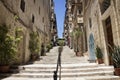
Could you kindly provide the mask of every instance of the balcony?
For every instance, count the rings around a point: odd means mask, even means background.
[[[78,17],[77,19],[77,23],[83,23],[83,17]]]
[[[111,4],[111,0],[102,0],[104,1],[100,3],[101,12],[102,14],[108,9]]]

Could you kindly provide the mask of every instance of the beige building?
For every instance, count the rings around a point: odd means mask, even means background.
[[[29,35],[31,31],[37,31],[39,33],[40,41],[41,45],[43,42],[45,45],[49,42],[51,41],[51,24],[50,26],[51,20],[51,10],[53,2],[52,0],[0,0],[0,24],[4,24],[3,23],[7,25],[11,30],[12,31],[14,31],[16,27],[21,27],[23,30],[21,34],[23,37],[21,41],[19,46],[18,59],[17,63],[20,64],[28,62],[30,58],[29,43],[30,36]]]
[[[54,11],[54,4],[53,0],[51,0],[51,24],[50,22],[51,28],[51,40],[54,46],[55,46],[56,41],[58,37],[57,34],[57,24],[56,15]]]
[[[79,54],[84,54],[82,53],[86,52],[86,45],[87,47],[86,42],[86,32],[84,27],[83,16],[83,1],[81,0],[66,0],[66,12],[65,16],[64,29],[64,36],[66,41],[69,47],[70,46],[72,48],[74,48],[74,50],[79,52]],[[81,30],[76,33],[76,30],[79,30],[77,29]],[[77,38],[78,36],[78,40]]]
[[[97,45],[100,47],[104,55],[104,62],[107,66],[108,65],[112,64],[112,60],[110,54],[112,52],[110,46],[113,47],[115,45],[120,45],[120,11],[119,13],[120,9],[120,0],[83,0],[84,6],[84,26],[86,27],[87,35],[87,40],[88,50],[90,58],[90,60],[94,60],[96,59],[95,54],[95,49]]]

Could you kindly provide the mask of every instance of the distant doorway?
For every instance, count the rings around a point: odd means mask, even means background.
[[[95,62],[96,60],[95,49],[94,38],[92,32],[89,37],[89,61]]]
[[[108,57],[109,55],[109,65],[112,65],[113,64],[112,57],[111,52],[112,54],[112,50],[111,47],[112,49],[114,45],[113,38],[113,34],[112,29],[111,20],[109,16],[105,21],[105,26],[106,30],[105,28],[106,32],[105,30],[106,34],[106,40],[107,46],[107,50],[109,54]]]

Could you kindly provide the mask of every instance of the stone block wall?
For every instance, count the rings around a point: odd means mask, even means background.
[[[23,37],[23,38],[20,43],[18,47],[19,49],[18,55],[17,58],[18,56],[18,61],[15,62],[18,64],[22,64],[28,62],[30,58],[30,54],[31,54],[29,50],[29,39],[30,39],[29,35],[31,31],[38,31],[40,36],[41,43],[49,42],[48,40],[50,39],[43,39],[45,38],[49,38],[49,36],[44,35],[46,34],[50,34],[50,0],[48,1],[44,0],[1,0],[0,3],[0,24],[6,24],[9,28],[10,26],[10,29],[14,31],[16,27],[21,27],[23,30],[21,34]],[[21,8],[21,4],[24,5],[22,4],[26,5],[24,7],[24,12]],[[18,18],[18,20],[15,19],[16,15]],[[21,1],[25,2],[23,3],[21,3]]]
[[[120,44],[120,27],[119,22],[120,22],[119,18],[120,20],[119,11],[119,5],[118,7],[119,0],[117,3],[117,0],[115,1],[116,3],[115,5],[114,2],[111,0],[111,4],[107,10],[102,14],[101,13],[100,5],[99,0],[92,0],[87,4],[87,8],[84,9],[85,12],[83,13],[85,14],[84,17],[84,24],[86,28],[87,34],[88,49],[89,51],[89,35],[92,33],[94,37],[95,45],[95,46],[97,45],[101,47],[99,48],[101,48],[104,55],[104,61],[106,65],[109,65],[109,55],[107,47],[107,42],[105,28],[106,27],[105,24],[105,20],[110,16],[113,35],[113,41],[115,45],[116,45]],[[90,20],[88,19],[91,19],[91,29],[90,26]],[[119,12],[116,12],[117,11]]]

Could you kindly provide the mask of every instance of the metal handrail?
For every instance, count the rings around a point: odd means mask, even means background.
[[[59,68],[59,80],[61,80],[61,55],[63,48],[61,45],[58,49],[59,54],[58,55],[57,64],[56,71],[54,71],[54,77],[53,75],[54,79],[55,80],[57,80],[58,74],[57,76],[58,70]]]

